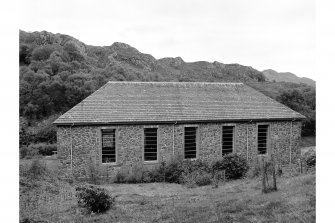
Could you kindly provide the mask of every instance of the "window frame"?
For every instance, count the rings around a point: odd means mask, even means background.
[[[220,145],[221,145],[220,148],[220,153],[221,157],[223,157],[223,153],[222,149],[223,145],[223,128],[227,126],[232,127],[233,127],[233,141],[232,152],[230,153],[235,153],[236,149],[235,150],[236,144],[236,124],[232,123],[225,123],[220,125],[220,135],[221,133],[220,140],[221,138]]]
[[[199,139],[200,137],[199,130],[199,125],[191,124],[187,124],[189,125],[184,125],[183,128],[183,142],[182,140],[183,146],[183,159],[186,160],[192,160],[190,161],[197,160],[199,157],[199,141],[200,143]],[[196,158],[185,158],[185,128],[187,128],[188,127],[195,127],[196,129]]]
[[[145,125],[147,126],[143,126],[142,135],[142,162],[145,164],[155,164],[159,163],[160,159],[160,141],[159,126],[157,125]],[[145,160],[145,151],[144,153],[145,147],[145,129],[151,129],[149,128],[153,128],[157,129],[157,159],[155,160]]]
[[[100,158],[99,156],[100,164],[103,165],[110,165],[114,166],[118,164],[118,131],[116,127],[101,127],[100,132]],[[114,130],[115,138],[115,162],[110,162],[104,163],[103,164],[102,159],[103,153],[102,155],[103,137],[103,131],[107,131],[108,130]]]
[[[257,145],[256,147],[257,151],[257,155],[260,156],[268,156],[268,155],[270,152],[270,144],[271,146],[270,141],[271,140],[270,133],[271,123],[261,122],[262,123],[257,123],[256,140]],[[267,134],[266,151],[264,154],[259,153],[258,144],[259,146],[258,140],[259,126],[262,126],[265,125],[267,126]]]

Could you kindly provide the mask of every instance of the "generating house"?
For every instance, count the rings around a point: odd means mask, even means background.
[[[88,177],[91,165],[112,175],[121,169],[139,165],[149,168],[159,165],[163,161],[168,162],[171,158],[216,160],[228,153],[241,153],[251,165],[257,160],[258,156],[268,156],[273,154],[277,163],[284,165],[296,163],[300,155],[301,122],[305,117],[248,86],[240,83],[166,82],[109,82],[57,119],[54,123],[57,127],[57,138],[58,156],[61,171],[64,177]]]

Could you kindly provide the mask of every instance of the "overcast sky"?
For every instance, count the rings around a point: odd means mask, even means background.
[[[129,44],[144,53],[149,53],[156,58],[181,56],[186,62],[205,60],[210,62],[217,61],[224,63],[237,63],[250,66],[261,71],[265,69],[273,69],[279,72],[291,72],[297,75],[317,79],[315,56],[315,0],[209,0],[205,1],[187,0],[131,0],[107,0],[83,1],[59,0],[55,1],[43,0],[21,0],[20,5],[20,11],[19,28],[25,31],[40,31],[44,30],[55,33],[67,34],[78,39],[86,44],[99,46],[110,45],[114,42],[123,42]]]

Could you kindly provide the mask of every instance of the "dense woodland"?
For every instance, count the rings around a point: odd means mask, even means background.
[[[224,64],[216,61],[212,63],[204,61],[194,62],[184,62],[181,57],[156,59],[148,54],[144,54],[124,43],[114,43],[110,46],[93,46],[87,45],[72,37],[61,34],[53,34],[45,31],[29,33],[24,31],[20,31],[19,57],[20,69],[19,79],[20,83],[20,146],[27,145],[34,143],[54,143],[56,139],[55,128],[52,123],[57,117],[75,105],[110,80],[119,81],[195,81],[218,82],[243,82],[308,117],[304,122],[303,135],[315,135],[315,88],[304,84],[280,82],[268,82],[263,73],[250,67],[237,64]]]

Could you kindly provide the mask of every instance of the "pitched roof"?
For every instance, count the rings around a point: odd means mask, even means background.
[[[282,120],[301,119],[305,117],[248,86],[241,83],[214,83],[192,82],[109,82],[81,102],[57,119],[54,124],[58,125],[73,124],[77,124],[140,123],[197,122],[230,121],[265,120]]]

